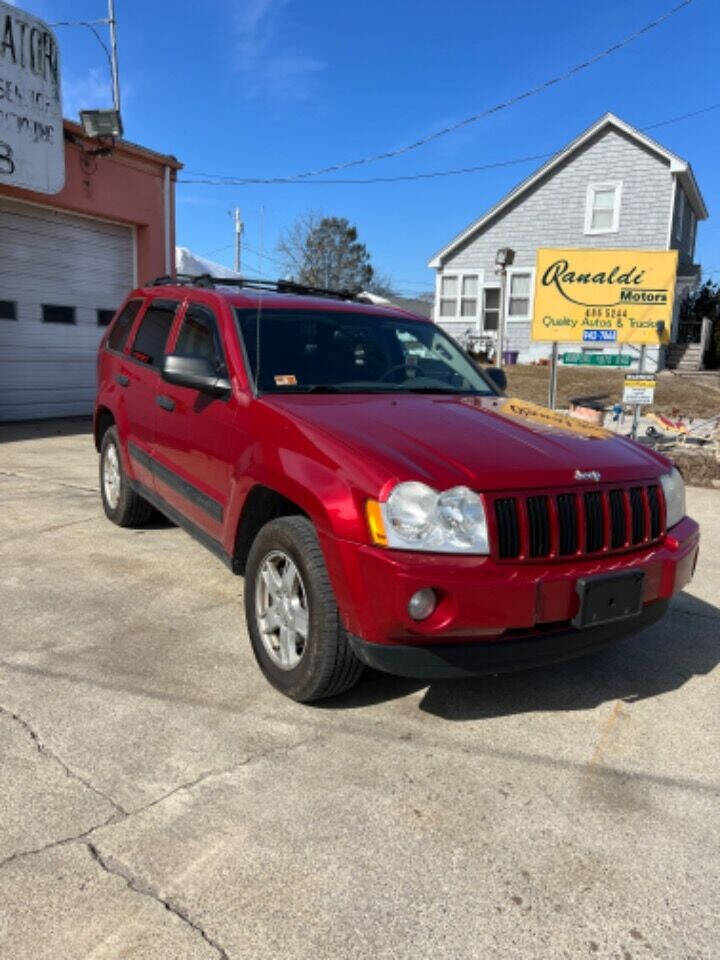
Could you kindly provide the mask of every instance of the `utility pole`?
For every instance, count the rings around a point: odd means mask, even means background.
[[[241,260],[242,238],[244,230],[244,225],[241,216],[241,212],[239,207],[235,207],[231,212],[234,218],[235,232],[235,246],[234,269],[236,273],[241,273]]]
[[[118,72],[117,45],[115,7],[114,0],[108,0],[108,21],[111,49],[110,53],[113,95],[113,105],[115,110],[120,114],[121,105],[120,102],[120,92]]]

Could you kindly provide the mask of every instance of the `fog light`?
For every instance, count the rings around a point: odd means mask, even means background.
[[[430,588],[423,588],[414,593],[410,599],[408,605],[408,612],[410,617],[417,621],[423,620],[427,618],[432,614],[436,607],[437,600],[434,590]]]

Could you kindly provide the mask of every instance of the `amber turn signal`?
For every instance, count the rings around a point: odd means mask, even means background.
[[[387,546],[387,538],[380,503],[375,500],[368,500],[366,503],[366,514],[368,526],[373,544],[382,546]]]

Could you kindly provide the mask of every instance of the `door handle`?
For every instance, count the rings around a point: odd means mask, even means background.
[[[130,383],[129,379],[126,375],[122,374],[116,374],[115,379],[116,383],[123,387],[127,387]]]
[[[173,399],[165,395],[156,395],[156,402],[159,406],[165,410],[170,412],[174,411],[175,407],[175,403]]]

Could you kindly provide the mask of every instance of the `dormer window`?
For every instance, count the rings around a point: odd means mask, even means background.
[[[602,234],[618,232],[619,224],[622,184],[621,182],[590,183],[587,192],[584,234]]]

